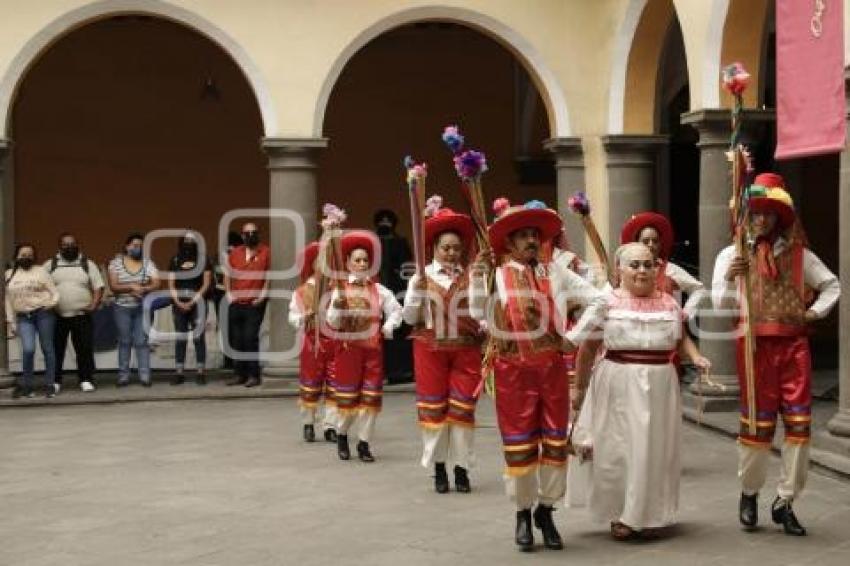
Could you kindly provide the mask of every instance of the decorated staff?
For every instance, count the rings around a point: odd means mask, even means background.
[[[321,238],[316,268],[316,290],[313,299],[313,311],[316,315],[317,322],[315,326],[314,339],[316,346],[320,348],[321,327],[324,317],[324,306],[322,302],[326,292],[331,291],[336,287],[336,283],[340,278],[344,277],[345,267],[341,249],[341,227],[347,218],[347,212],[334,204],[328,203],[323,206],[323,218],[320,224],[323,230]]]
[[[741,63],[736,62],[723,69],[722,78],[724,87],[734,98],[734,105],[731,117],[732,132],[728,156],[732,165],[732,196],[730,202],[734,242],[737,254],[747,262],[750,258],[748,240],[748,210],[747,173],[751,172],[750,157],[745,147],[739,143],[742,123],[741,111],[743,106],[742,96],[748,85],[750,76]],[[755,346],[752,323],[749,314],[752,308],[752,297],[749,278],[741,276],[738,280],[743,299],[744,337],[744,359],[747,394],[746,404],[750,415],[754,415],[756,411],[754,352]],[[748,433],[755,436],[757,427],[756,419],[750,419],[748,426]]]
[[[614,284],[606,249],[593,220],[590,214],[591,210],[589,200],[584,192],[578,191],[571,196],[568,200],[568,208],[575,214],[580,217],[586,233],[590,240],[599,261],[605,268],[606,276],[613,288]]]
[[[423,216],[425,203],[425,181],[427,177],[427,164],[423,163],[417,164],[410,155],[404,158],[404,165],[407,172],[407,181],[410,206],[411,223],[413,236],[416,271],[416,275],[422,278],[425,273],[425,260]],[[430,329],[432,324],[430,300],[424,303],[426,327]]]
[[[486,209],[481,180],[482,176],[488,169],[485,153],[472,149],[465,149],[465,139],[461,134],[457,126],[453,125],[445,127],[442,137],[443,141],[452,152],[455,169],[461,181],[461,191],[469,207],[471,217],[475,226],[478,249],[482,251],[490,249],[487,233],[487,226]]]

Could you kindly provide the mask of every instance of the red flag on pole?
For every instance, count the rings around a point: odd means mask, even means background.
[[[843,0],[781,0],[776,2],[777,92],[777,138],[776,159],[788,159],[839,152],[843,150],[845,143],[845,112],[843,17]]]

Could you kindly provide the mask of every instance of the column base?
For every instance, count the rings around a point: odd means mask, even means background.
[[[828,422],[826,427],[830,435],[840,438],[843,438],[850,442],[850,410],[846,409],[840,409]]]
[[[823,430],[816,433],[813,439],[813,445],[811,451],[812,460],[821,465],[843,474],[850,475],[850,437],[837,435],[828,430]]]
[[[693,383],[681,393],[683,404],[687,407],[705,412],[731,412],[738,411],[740,403],[739,398],[740,390],[735,376],[727,376],[729,379],[723,379],[724,376],[714,376],[713,382]]]
[[[299,366],[298,362],[292,363],[283,363],[271,365],[267,365],[262,368],[262,374],[263,380],[262,389],[286,389],[294,387],[298,388]]]

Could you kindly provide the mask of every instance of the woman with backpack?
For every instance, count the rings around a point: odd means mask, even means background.
[[[56,362],[54,347],[55,317],[53,310],[59,300],[59,294],[50,276],[42,266],[35,264],[36,250],[32,244],[23,243],[16,246],[14,266],[5,272],[5,306],[7,329],[7,335],[11,337],[16,335],[20,337],[22,352],[22,376],[13,393],[14,398],[34,396],[33,378],[36,336],[40,344],[45,362],[45,378],[44,389],[46,397],[51,398],[55,396],[54,386]]]
[[[143,248],[144,236],[139,233],[132,233],[126,238],[123,252],[115,257],[109,264],[109,283],[115,298],[115,320],[119,335],[118,346],[118,356],[119,374],[117,386],[122,387],[129,385],[131,349],[136,351],[140,382],[146,387],[151,387],[150,353],[144,319],[143,299],[149,293],[159,288],[160,280],[156,267],[150,259],[143,257]]]
[[[206,255],[199,256],[198,234],[189,230],[178,242],[178,252],[170,261],[168,282],[172,303],[172,312],[175,330],[178,336],[175,342],[176,375],[170,384],[177,385],[184,383],[184,369],[189,335],[191,335],[195,348],[197,374],[195,382],[199,385],[206,385],[205,369],[206,357],[205,328],[207,317],[207,297],[213,285],[212,263]]]

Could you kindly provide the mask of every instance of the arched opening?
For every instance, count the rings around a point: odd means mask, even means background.
[[[103,262],[116,252],[128,231],[191,227],[203,232],[209,246],[216,246],[219,218],[229,209],[268,205],[268,175],[258,141],[263,136],[263,123],[254,92],[234,60],[213,41],[184,25],[148,15],[116,15],[82,25],[56,41],[31,64],[18,85],[10,117],[9,134],[14,143],[13,161],[15,238],[34,241],[44,255],[53,252],[58,233],[68,230],[78,235],[88,256]],[[155,259],[160,264],[174,251],[169,244],[155,247]]]
[[[324,118],[323,135],[332,141],[319,162],[319,202],[335,202],[348,209],[352,226],[371,226],[373,213],[380,208],[394,209],[401,219],[400,234],[410,234],[401,160],[407,153],[429,163],[429,192],[444,195],[447,205],[464,210],[449,152],[439,138],[444,125],[459,124],[471,145],[486,152],[490,168],[483,183],[489,199],[504,195],[517,202],[538,198],[555,205],[555,174],[551,159],[542,146],[550,131],[547,109],[532,79],[514,54],[493,39],[466,26],[447,22],[423,22],[401,26],[377,36],[353,55],[343,69],[330,94]]]

